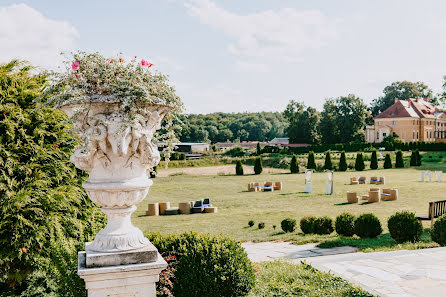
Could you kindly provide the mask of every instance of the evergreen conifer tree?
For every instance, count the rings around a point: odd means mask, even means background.
[[[421,166],[422,164],[422,158],[420,153],[418,149],[416,152],[417,159],[416,157],[417,161],[417,165],[415,166]]]
[[[307,168],[307,169],[311,169],[316,170],[315,156],[313,151],[310,151],[308,155]]]
[[[371,159],[370,168],[375,170],[378,169],[378,165],[377,152],[376,150],[373,150],[371,155]]]
[[[261,157],[257,157],[259,158],[256,158],[255,162],[254,169],[255,174],[261,174],[261,173],[263,170],[262,161]]]
[[[293,156],[291,160],[290,169],[291,173],[298,173],[299,171],[299,169],[297,157],[298,156],[294,155]]]
[[[325,158],[324,169],[328,170],[332,170],[333,168],[332,162],[331,155],[330,151],[327,151],[325,155]]]
[[[355,167],[356,171],[363,171],[365,168],[363,157],[363,154],[361,153],[357,153],[357,155],[355,163]]]
[[[243,167],[241,160],[237,160],[236,165],[236,175],[242,175],[244,174]]]
[[[259,142],[257,142],[256,149],[256,153],[257,155],[261,155],[261,147]]]
[[[384,165],[384,169],[388,169],[392,168],[392,164],[390,155],[388,152],[385,157]]]
[[[348,165],[347,164],[345,152],[344,151],[342,152],[341,153],[339,164],[339,171],[346,171],[348,169]]]
[[[404,166],[403,154],[401,150],[398,150],[396,154],[396,159],[395,168],[403,168]]]
[[[417,166],[418,162],[417,151],[414,151],[414,149],[411,153],[410,162],[410,166]]]

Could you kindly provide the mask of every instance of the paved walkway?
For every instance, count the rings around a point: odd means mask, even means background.
[[[282,258],[287,259],[294,263],[299,263],[303,260],[320,270],[330,272],[362,287],[371,293],[379,296],[392,297],[441,297],[446,296],[446,248],[438,248],[419,250],[404,250],[389,252],[364,253],[360,252],[352,253],[354,249],[350,247],[331,249],[321,249],[312,244],[297,246],[284,242],[266,242],[262,243],[244,243],[243,245],[250,259],[255,262],[268,261]]]

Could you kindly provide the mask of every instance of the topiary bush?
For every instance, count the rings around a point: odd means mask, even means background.
[[[253,220],[251,220],[248,222],[248,226],[250,227],[253,227],[255,223]]]
[[[328,170],[332,170],[333,168],[331,155],[330,151],[327,151],[325,155],[324,169]]]
[[[261,150],[262,152],[261,148],[260,144],[261,143],[257,142],[256,149],[256,154],[260,156],[261,154]]]
[[[242,175],[244,174],[243,167],[241,160],[237,160],[236,165],[236,175]]]
[[[357,218],[353,215],[349,213],[345,212],[337,217],[335,221],[335,229],[337,234],[344,236],[350,237],[354,235],[355,233],[355,220]]]
[[[315,220],[314,222],[313,229],[314,233],[320,235],[331,234],[334,230],[333,224],[333,220],[330,218],[326,216],[322,217],[320,217]]]
[[[313,234],[314,232],[314,223],[316,219],[316,217],[311,216],[309,217],[305,217],[300,220],[300,227],[301,231],[305,234]]]
[[[264,222],[260,222],[259,224],[258,222],[258,229],[262,229],[265,228],[265,223]]]
[[[201,234],[193,232],[187,233],[166,235],[159,233],[152,233],[148,235],[149,239],[166,259],[169,259],[172,252],[174,252],[177,260],[171,281],[174,284],[170,287],[172,291],[170,295],[166,294],[160,296],[191,297],[201,296],[212,297],[225,297],[246,296],[255,284],[255,276],[254,271],[245,251],[241,245],[236,241],[226,236],[222,235],[215,236],[208,234]],[[157,292],[164,292],[169,288],[165,284],[157,283]]]
[[[417,149],[416,156],[417,154],[417,165],[415,166],[421,166],[422,164],[422,158],[420,153]]]
[[[371,159],[370,168],[374,170],[378,169],[378,164],[377,151],[375,150],[373,150],[371,155]]]
[[[357,153],[355,164],[355,170],[358,171],[363,171],[365,168],[363,157],[363,154],[361,153]]]
[[[339,171],[346,171],[348,169],[348,165],[347,164],[345,152],[343,151],[341,154],[339,164]]]
[[[294,153],[293,156],[291,160],[290,169],[291,173],[298,173],[299,171],[299,167],[297,157]]]
[[[311,169],[316,170],[315,156],[313,151],[310,151],[308,154],[307,169]]]
[[[390,155],[388,152],[385,157],[384,166],[383,165],[384,169],[390,169],[392,168],[392,164]]]
[[[404,165],[403,154],[401,150],[398,150],[396,154],[396,157],[395,168],[404,168]]]
[[[417,158],[417,151],[412,151],[410,159],[410,166],[417,166],[418,163]]]
[[[294,232],[295,230],[296,224],[296,220],[294,219],[287,218],[281,221],[281,227],[284,232]]]
[[[262,160],[261,157],[259,157],[255,159],[255,161],[254,170],[255,174],[261,174],[261,173],[263,170]]]
[[[389,232],[392,238],[398,243],[409,242],[407,241],[414,242],[419,241],[422,233],[422,227],[415,214],[407,211],[401,211],[403,212],[398,212],[391,216],[388,220],[388,226]]]
[[[436,220],[431,230],[431,236],[432,240],[442,246],[446,246],[446,215],[443,215]]]
[[[361,238],[374,238],[381,234],[382,233],[382,229],[381,224],[378,218],[373,214],[369,213],[370,214],[363,214],[358,217],[355,221],[355,234],[359,236]]]

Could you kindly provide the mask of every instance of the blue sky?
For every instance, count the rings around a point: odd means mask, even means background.
[[[379,96],[386,85],[399,80],[423,81],[437,92],[441,90],[442,78],[446,73],[446,17],[446,1],[405,1],[387,0],[368,1],[226,0],[136,0],[122,1],[106,0],[74,1],[34,0],[24,1],[0,0],[0,63],[16,57],[26,59],[37,65],[54,69],[60,62],[59,52],[74,50],[98,51],[106,55],[114,55],[122,51],[125,55],[146,58],[156,65],[155,69],[167,74],[185,103],[189,113],[256,111],[282,111],[291,98],[321,109],[325,99],[354,93],[368,102]]]

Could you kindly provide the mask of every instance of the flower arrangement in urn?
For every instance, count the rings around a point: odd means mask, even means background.
[[[135,205],[145,198],[152,183],[147,174],[147,170],[157,165],[160,160],[158,148],[152,141],[155,136],[158,141],[174,141],[173,122],[183,106],[173,87],[169,85],[167,77],[159,73],[151,73],[151,62],[134,58],[127,62],[122,58],[106,58],[97,53],[78,52],[73,55],[73,59],[67,62],[66,71],[61,73],[54,73],[52,82],[46,91],[48,101],[66,113],[74,126],[74,132],[82,138],[82,146],[75,150],[70,159],[78,168],[89,172],[89,178],[83,185],[91,200],[102,206],[102,210],[107,216],[107,226],[97,234],[93,242],[86,246],[87,255],[86,260],[86,267],[106,265],[131,264],[135,257],[129,259],[116,257],[109,259],[103,261],[90,256],[95,253],[117,253],[135,251],[142,251],[143,256],[137,257],[138,261],[152,262],[157,254],[156,250],[138,228],[132,225],[129,215],[137,209]],[[156,134],[164,121],[163,132]]]

